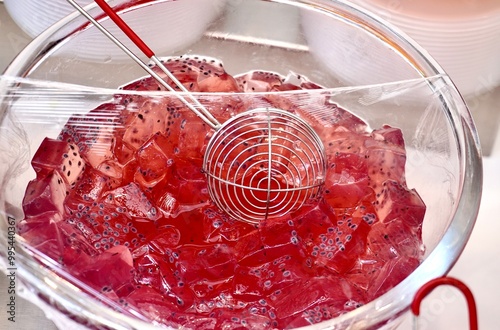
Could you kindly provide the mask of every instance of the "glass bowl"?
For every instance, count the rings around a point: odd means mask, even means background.
[[[268,70],[285,75],[292,70],[327,88],[308,92],[328,94],[332,101],[362,118],[373,128],[387,124],[402,129],[407,151],[406,178],[408,186],[417,190],[427,207],[423,225],[424,261],[399,284],[378,298],[341,316],[310,326],[311,329],[330,329],[396,327],[400,321],[400,316],[407,310],[415,292],[427,281],[446,274],[458,259],[468,240],[478,212],[482,187],[481,153],[474,123],[464,102],[448,76],[428,54],[400,31],[358,7],[343,1],[299,0],[264,1],[260,0],[210,0],[146,1],[115,1],[110,3],[122,12],[124,18],[159,56],[188,55],[203,55],[221,59],[227,72],[240,73],[252,70]],[[24,100],[30,100],[30,94],[9,96],[17,77],[81,85],[92,91],[97,87],[107,92],[145,75],[140,68],[79,14],[73,13],[44,31],[18,55],[6,70],[0,85],[1,97],[1,201],[2,231],[7,232],[12,222],[23,219],[22,202],[27,184],[35,175],[28,164],[44,137],[57,137],[77,103],[80,111],[92,109],[110,95],[103,93],[90,95],[83,90],[80,98],[44,99],[44,103],[32,108],[15,109]],[[146,329],[155,327],[144,316],[120,312],[120,306],[89,296],[90,290],[59,268],[57,263],[41,255],[16,234],[16,258],[17,276],[23,292],[49,313],[60,328],[70,323],[93,328]],[[9,268],[8,243],[4,234],[1,239],[2,265]],[[121,32],[103,17],[102,24],[119,37]],[[88,5],[87,10],[95,15],[102,13],[95,5]],[[136,48],[129,41],[123,41],[131,50]],[[68,99],[74,103],[53,104]],[[217,97],[203,94],[199,97]]]

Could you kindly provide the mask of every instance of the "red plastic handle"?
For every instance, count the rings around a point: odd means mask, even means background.
[[[478,330],[477,311],[476,304],[473,295],[471,291],[464,283],[457,279],[449,277],[441,277],[435,279],[428,282],[419,289],[416,294],[411,305],[412,313],[417,317],[420,313],[420,306],[423,299],[433,290],[438,286],[443,285],[451,285],[455,287],[461,291],[464,295],[466,299],[468,308],[469,316],[469,325],[471,330]]]
[[[125,22],[107,3],[105,0],[94,0],[98,5],[113,21],[130,39],[148,58],[155,56],[154,52],[147,46],[144,42]]]

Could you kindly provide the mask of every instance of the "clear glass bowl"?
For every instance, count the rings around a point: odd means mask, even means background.
[[[125,19],[159,56],[193,54],[210,56],[221,59],[229,73],[239,73],[251,70],[268,70],[285,74],[291,71],[297,72],[326,87],[337,102],[375,127],[385,124],[400,128],[403,132],[407,149],[406,173],[408,186],[417,190],[427,206],[423,235],[426,251],[424,261],[412,274],[387,293],[354,311],[310,327],[314,329],[374,328],[397,326],[399,318],[408,308],[416,290],[429,280],[447,273],[460,255],[472,231],[479,207],[482,187],[481,155],[476,131],[468,109],[450,79],[425,51],[396,29],[362,9],[343,1],[309,0],[286,0],[274,1],[252,0],[181,0],[177,1],[148,1],[110,2],[121,10]],[[144,75],[141,69],[82,17],[75,12],[47,29],[23,50],[7,69],[3,75],[79,84],[93,87],[114,88]],[[61,326],[69,319],[90,327],[130,328],[145,329],[152,327],[139,316],[124,315],[84,293],[51,261],[41,256],[16,236],[18,245],[16,258],[18,279],[25,293],[49,310],[57,324]],[[26,112],[16,113],[13,101],[6,96],[12,83],[7,79],[2,81],[0,162],[2,231],[6,232],[9,219],[23,219],[21,205],[26,185],[34,177],[29,162],[43,137],[56,137],[70,114],[56,107],[47,113]],[[6,234],[1,236],[1,263],[8,266]],[[92,109],[101,99],[81,99],[82,107]],[[106,19],[101,20],[115,36],[121,33]],[[101,11],[93,5],[86,8],[95,15]],[[124,43],[135,49],[128,41]]]

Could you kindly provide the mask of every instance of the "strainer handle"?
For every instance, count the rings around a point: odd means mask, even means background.
[[[214,129],[218,130],[220,124],[205,107],[203,107],[196,98],[192,97],[190,93],[178,79],[166,68],[151,49],[130,27],[114,10],[105,0],[94,0],[95,2],[108,16],[128,37],[135,45],[163,71],[174,83],[180,90],[188,94],[193,103],[198,107],[195,111],[197,115]]]
[[[155,72],[132,52],[121,42],[107,30],[82,7],[74,0],[65,0],[70,4],[81,14],[123,51],[165,88],[170,91],[176,94],[179,99],[191,110],[207,124],[213,129],[218,130],[221,125],[217,120],[185,87],[163,64],[149,47],[145,43],[119,16],[104,0],[95,0],[95,2],[105,13],[146,56],[155,63],[190,100],[190,102],[182,95],[176,91]]]
[[[470,330],[478,330],[477,309],[474,297],[472,291],[461,281],[457,279],[450,277],[443,276],[432,280],[423,285],[417,292],[414,297],[413,301],[411,305],[411,309],[414,316],[419,316],[421,303],[423,299],[437,287],[441,285],[450,285],[455,287],[461,291],[465,297],[467,302],[468,309],[469,315],[469,326]],[[415,321],[415,328],[416,326],[416,319]]]

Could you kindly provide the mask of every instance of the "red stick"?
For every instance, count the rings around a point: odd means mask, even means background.
[[[113,21],[131,40],[148,58],[155,56],[154,52],[146,45],[143,41],[125,22],[108,4],[105,0],[94,0],[99,6]]]
[[[464,295],[466,299],[468,308],[469,316],[469,326],[471,330],[478,330],[477,311],[476,304],[472,293],[470,289],[462,282],[457,279],[449,277],[441,277],[435,279],[428,282],[419,289],[415,295],[411,307],[412,312],[415,316],[419,316],[420,312],[420,306],[423,299],[433,290],[438,286],[443,285],[451,285],[455,287],[461,291]]]

